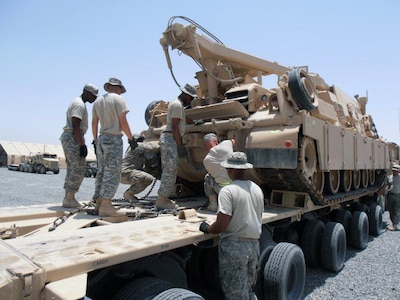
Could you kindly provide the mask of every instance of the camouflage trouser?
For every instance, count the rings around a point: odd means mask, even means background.
[[[99,198],[112,199],[116,193],[121,177],[123,146],[122,137],[106,134],[100,134],[96,144],[97,159],[98,165],[98,169],[95,182],[95,192],[93,197],[94,199]]]
[[[86,161],[84,157],[79,157],[80,149],[79,144],[73,132],[64,131],[61,136],[60,139],[63,149],[65,156],[67,170],[64,183],[64,188],[66,192],[77,192],[79,189],[84,178],[86,168],[85,165]]]
[[[165,197],[169,197],[173,190],[176,180],[178,164],[178,159],[177,146],[172,134],[173,133],[162,133],[160,137],[160,145],[162,168],[162,173],[160,181],[160,186],[158,194]]]
[[[221,239],[219,247],[219,274],[221,282],[221,286],[224,293],[225,299],[234,300],[242,300],[251,299],[252,295],[252,287],[256,281],[256,269],[260,252],[258,240],[246,241],[239,241],[227,239]]]
[[[122,169],[121,176],[121,183],[131,185],[129,189],[133,194],[137,194],[141,192],[147,188],[155,179],[152,175],[142,170],[145,163],[145,151],[143,143],[138,143],[137,148],[132,151],[128,148],[123,159]]]
[[[399,224],[400,220],[400,194],[396,194],[392,193],[389,192],[387,195],[387,206],[390,216],[392,223],[396,225]]]

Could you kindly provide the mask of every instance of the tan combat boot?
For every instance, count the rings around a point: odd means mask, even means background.
[[[125,212],[120,211],[113,206],[112,203],[111,199],[106,199],[102,198],[104,199],[100,199],[101,200],[99,210],[98,208],[98,213],[99,217],[114,217],[126,215]],[[97,202],[99,199],[97,199],[96,202],[97,204]]]
[[[164,196],[158,195],[155,205],[157,209],[175,209],[179,207],[174,201]]]
[[[102,199],[98,198],[92,200],[95,202],[95,211],[96,211],[98,212],[100,208],[102,201]]]
[[[68,208],[77,208],[81,207],[81,205],[75,198],[75,192],[66,192],[65,196],[63,200],[63,207]]]
[[[217,195],[213,194],[208,197],[209,201],[209,206],[208,204],[207,210],[211,211],[216,212],[218,207]]]
[[[398,229],[397,224],[392,224],[388,229],[391,231],[397,231]]]
[[[139,202],[139,200],[135,195],[130,189],[129,187],[124,193],[123,195],[125,200],[131,201],[132,202]]]

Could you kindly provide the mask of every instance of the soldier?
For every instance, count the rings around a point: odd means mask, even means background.
[[[84,135],[88,128],[88,115],[85,103],[87,102],[92,103],[96,100],[98,92],[98,88],[92,84],[86,84],[83,89],[83,93],[72,101],[67,110],[66,115],[66,124],[63,129],[64,130],[60,138],[66,160],[67,170],[64,183],[65,195],[62,205],[66,208],[76,208],[82,205],[75,199],[75,194],[79,189],[82,183],[84,177],[87,152]]]
[[[204,157],[203,163],[208,173],[205,175],[204,182],[204,187],[205,195],[209,198],[209,204],[207,209],[211,211],[217,211],[217,196],[223,186],[230,184],[231,181],[229,177],[225,168],[221,166],[221,162],[227,160],[228,156],[233,153],[233,147],[235,144],[235,140],[233,139],[223,141],[219,144],[217,136],[213,133],[209,133],[204,136],[205,147],[209,151],[205,158]]]
[[[234,300],[253,299],[254,295],[251,290],[256,280],[256,270],[260,252],[259,243],[259,238],[261,233],[262,219],[262,215],[264,207],[264,196],[260,187],[252,181],[244,179],[246,169],[250,169],[254,166],[247,162],[247,157],[245,153],[241,152],[233,152],[221,165],[227,169],[228,176],[232,181],[232,183],[223,187],[218,196],[218,209],[216,221],[210,225],[206,222],[201,223],[199,230],[206,233],[220,234],[219,255],[219,274],[221,281],[221,286],[226,299]]]
[[[392,224],[389,228],[389,230],[394,231],[398,231],[398,224],[400,221],[400,178],[399,174],[400,170],[400,165],[394,164],[392,167],[392,174],[388,176],[387,181],[387,206]]]
[[[139,202],[135,195],[141,192],[146,189],[149,185],[153,183],[156,178],[144,170],[145,167],[146,155],[152,158],[156,157],[159,150],[157,146],[157,149],[152,143],[143,143],[143,136],[134,137],[137,142],[138,142],[138,146],[132,151],[131,147],[128,148],[125,154],[122,164],[121,183],[131,185],[124,193],[124,199],[134,202]],[[151,168],[151,166],[146,166],[147,167]]]
[[[186,117],[184,111],[184,105],[189,105],[196,95],[196,89],[192,86],[186,83],[185,87],[180,87],[182,92],[179,96],[169,103],[167,114],[167,124],[166,129],[160,134],[160,145],[162,169],[162,173],[160,182],[160,186],[155,206],[159,209],[174,209],[178,207],[173,200],[169,199],[171,193],[176,180],[178,165],[178,159],[186,156],[186,150],[182,141],[182,137],[185,132]]]
[[[104,85],[104,89],[107,93],[97,99],[93,106],[92,121],[93,142],[95,146],[98,164],[98,171],[96,177],[94,194],[93,199],[96,203],[96,210],[100,216],[117,216],[123,214],[112,206],[112,200],[120,183],[121,175],[123,152],[123,144],[122,137],[124,133],[127,135],[129,144],[135,148],[137,144],[132,135],[126,116],[129,111],[125,99],[120,95],[127,92],[121,81],[115,78],[111,78]],[[99,121],[101,126],[99,135],[98,125]]]

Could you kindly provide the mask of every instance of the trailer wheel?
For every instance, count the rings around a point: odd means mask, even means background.
[[[162,292],[169,289],[173,287],[171,283],[154,277],[143,277],[132,281],[119,290],[112,299],[115,300],[126,300],[147,299],[151,299]]]
[[[264,245],[263,249],[261,253],[258,261],[257,270],[256,284],[254,288],[254,291],[257,296],[258,299],[264,299],[264,269],[267,262],[276,244],[274,241],[269,241],[267,245]]]
[[[352,215],[350,211],[345,209],[340,209],[336,210],[336,213],[334,221],[338,223],[342,224],[345,230],[347,242],[348,241],[350,240],[350,234],[352,219]]]
[[[325,229],[325,225],[322,221],[318,220],[308,220],[305,225],[302,233],[301,242],[301,248],[304,254],[306,265],[313,267],[320,265],[321,259],[321,242],[323,234]]]
[[[340,174],[339,170],[332,170],[325,173],[325,189],[327,193],[332,194],[332,195],[337,193],[339,189],[340,183]]]
[[[322,265],[328,270],[334,272],[339,272],[343,268],[344,264],[347,244],[346,243],[346,234],[343,225],[339,223],[333,222],[328,222],[325,227],[325,230],[322,239],[321,253]]]
[[[201,296],[195,293],[185,289],[179,288],[172,288],[162,292],[153,298],[151,299],[154,300],[193,300],[200,299],[204,300],[205,299]]]
[[[339,190],[343,192],[349,192],[351,188],[352,184],[352,171],[350,170],[341,170],[340,173],[341,173],[340,178],[340,186]]]
[[[355,170],[351,173],[353,173],[352,184],[352,188],[353,190],[357,190],[360,186],[361,182],[361,174],[360,170]]]
[[[305,109],[306,111],[310,111],[317,108],[316,102],[316,91],[314,86],[310,78],[304,70],[298,69],[294,69],[289,72],[288,77],[288,86],[293,97],[296,103],[300,110]]]
[[[371,235],[378,236],[382,233],[383,224],[382,215],[382,210],[380,206],[375,204],[374,204],[370,206],[368,214],[369,226],[369,232]]]
[[[294,244],[283,242],[277,244],[272,251],[268,260],[264,268],[264,295],[265,299],[300,299],[303,294],[305,282],[305,276],[306,270],[304,256],[300,248]]]
[[[361,250],[366,248],[368,242],[369,232],[369,226],[367,214],[363,211],[355,211],[353,214],[350,235],[350,244],[354,247]]]

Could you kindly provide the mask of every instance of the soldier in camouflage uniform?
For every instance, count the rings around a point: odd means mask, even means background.
[[[234,300],[243,300],[255,298],[252,288],[256,281],[256,271],[260,250],[258,241],[261,233],[262,219],[262,214],[264,206],[264,196],[260,187],[252,181],[244,179],[246,169],[253,168],[252,164],[247,163],[247,157],[245,153],[241,152],[234,152],[221,165],[227,169],[228,175],[232,183],[223,187],[218,196],[218,208],[216,221],[210,225],[206,222],[202,222],[199,229],[205,233],[220,234],[220,240],[218,256],[219,262],[219,274],[221,282],[221,286],[224,293],[225,299]]]
[[[392,223],[391,227],[390,225],[388,229],[392,231],[396,231],[400,228],[398,228],[400,220],[400,178],[399,174],[400,170],[400,166],[397,164],[392,165],[392,174],[387,177],[387,205],[390,216]]]
[[[75,193],[78,192],[84,177],[87,152],[84,135],[88,128],[88,115],[85,103],[87,102],[92,103],[96,100],[98,92],[98,88],[92,84],[86,84],[83,89],[83,94],[72,101],[67,110],[66,115],[66,124],[63,129],[63,132],[60,138],[66,160],[67,170],[64,183],[65,195],[63,202],[63,207],[70,208],[81,207],[80,203],[75,198]]]
[[[196,95],[196,89],[192,86],[186,83],[185,87],[180,88],[182,92],[179,96],[169,103],[167,114],[167,125],[165,130],[161,133],[159,141],[160,145],[162,168],[162,172],[156,205],[157,209],[173,209],[178,207],[173,200],[169,199],[169,197],[172,191],[176,181],[178,166],[178,159],[186,156],[186,150],[183,144],[182,140],[185,130],[186,119],[183,106],[185,105],[189,105]]]
[[[146,166],[146,161],[156,158],[159,151],[159,147],[151,143],[142,143],[143,139],[141,137],[135,138],[138,142],[138,146],[132,152],[130,146],[126,152],[122,163],[121,184],[128,184],[132,185],[124,192],[124,199],[136,202],[139,200],[134,195],[141,192],[157,179],[152,175],[145,171],[153,166]]]
[[[125,100],[120,94],[127,92],[121,81],[115,78],[110,78],[108,82],[104,84],[104,90],[109,92],[97,99],[93,106],[92,119],[92,129],[98,164],[98,170],[95,183],[95,192],[93,198],[96,204],[95,210],[98,211],[99,216],[117,216],[123,214],[112,206],[112,199],[116,192],[121,179],[121,175],[123,152],[123,144],[122,137],[124,133],[128,136],[128,142],[133,149],[138,145],[133,138],[126,116],[129,111]],[[99,135],[98,125],[99,121],[101,126]]]

